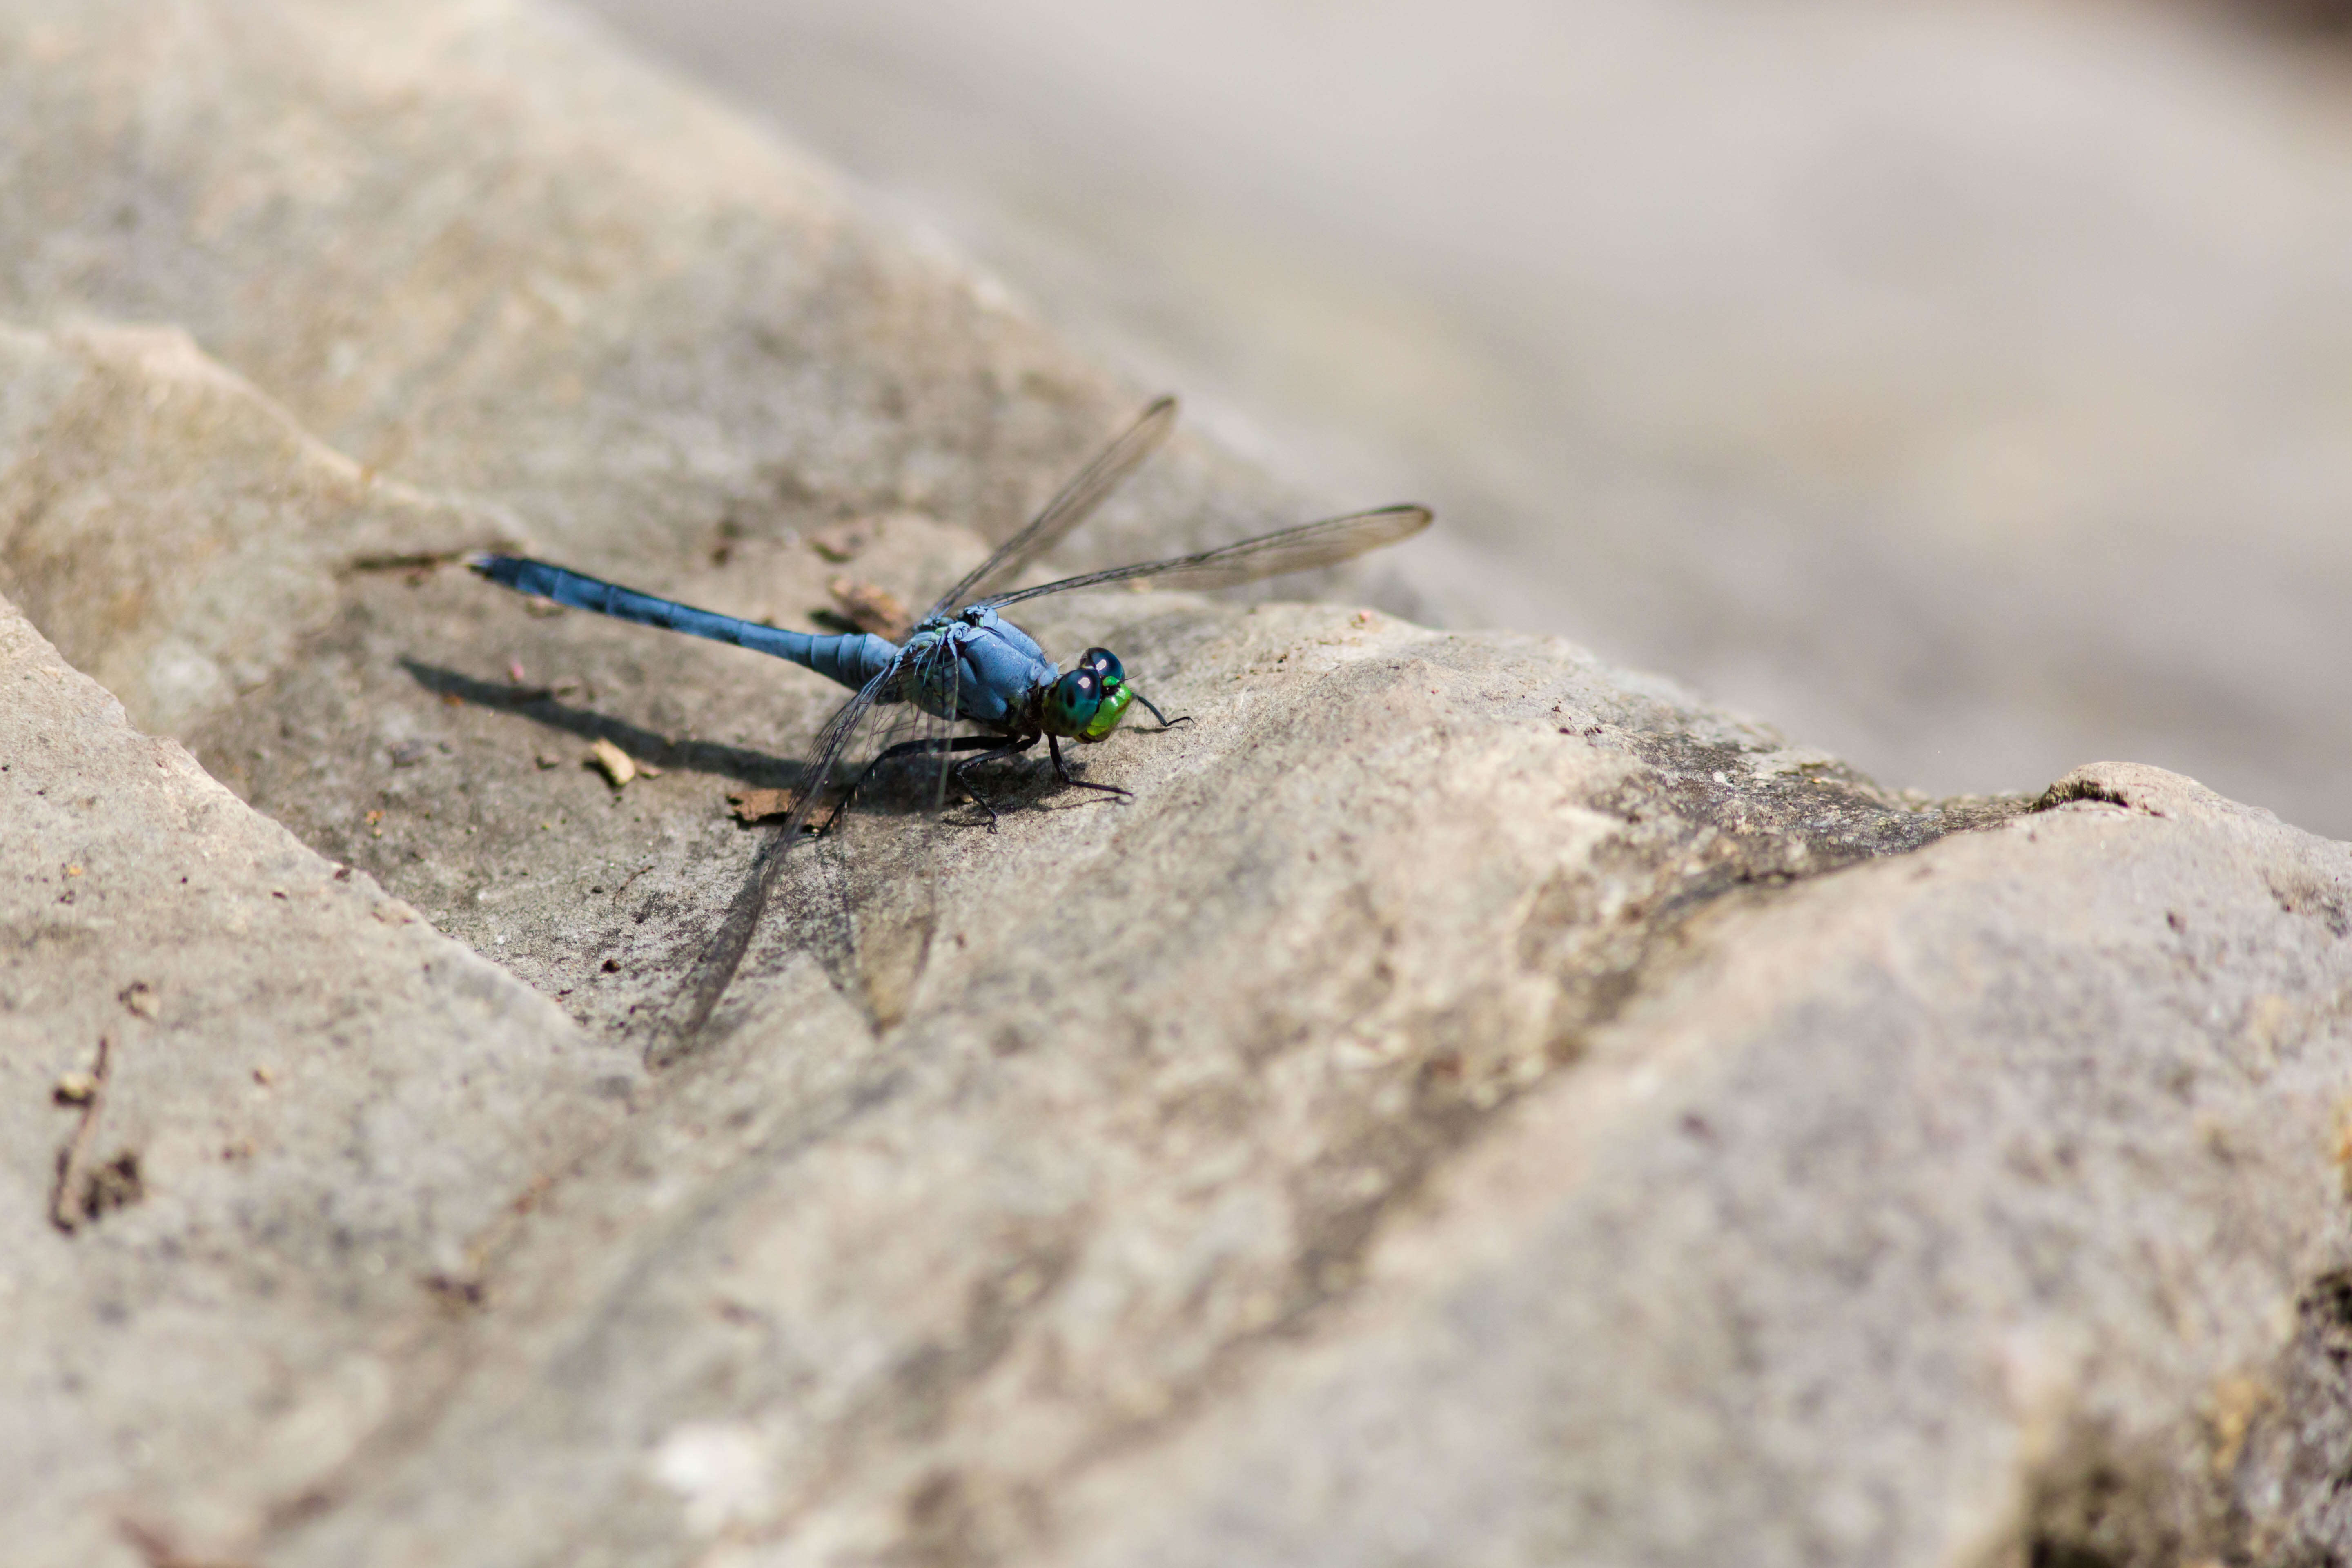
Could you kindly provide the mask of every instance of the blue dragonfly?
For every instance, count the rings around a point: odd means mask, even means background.
[[[971,769],[1046,744],[1055,774],[1066,785],[1125,797],[1126,789],[1074,777],[1061,743],[1098,744],[1139,704],[1167,730],[1172,724],[1129,681],[1121,663],[1108,648],[1090,647],[1066,670],[1046,658],[1039,642],[999,613],[1020,601],[1120,583],[1204,591],[1335,564],[1422,531],[1433,519],[1423,506],[1399,505],[1328,519],[1183,556],[1098,571],[1008,592],[1006,585],[1076,527],[1167,437],[1176,420],[1176,399],[1162,396],[1061,490],[1034,519],[935,602],[902,642],[866,632],[824,636],[781,628],[688,606],[529,558],[493,554],[471,555],[467,563],[492,582],[557,604],[735,645],[799,664],[855,692],[824,727],[779,841],[789,845],[806,828],[876,710],[903,704],[923,734],[882,748],[856,775],[822,826],[832,827],[874,767],[897,757],[922,754],[938,758],[931,805],[940,805],[950,778],[996,823],[996,807],[974,787]],[[949,735],[958,721],[979,728],[980,734]]]

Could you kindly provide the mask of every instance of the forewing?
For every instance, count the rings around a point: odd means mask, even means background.
[[[929,616],[943,616],[984,595],[990,588],[1010,581],[1038,556],[1050,550],[1089,516],[1110,493],[1164,441],[1175,424],[1179,405],[1174,396],[1162,396],[1148,406],[1136,421],[1061,490],[1030,523],[934,604]]]
[[[1155,588],[1204,590],[1232,586],[1286,574],[1329,566],[1414,535],[1429,525],[1433,515],[1425,508],[1405,504],[1314,522],[1192,555],[1093,573],[1000,595],[987,602],[996,608],[1040,596],[1117,583],[1150,581]]]

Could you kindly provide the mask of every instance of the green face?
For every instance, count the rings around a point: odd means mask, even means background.
[[[1047,692],[1042,717],[1042,725],[1049,733],[1083,742],[1101,741],[1117,728],[1132,700],[1119,661],[1105,648],[1090,648],[1073,669],[1060,678]]]

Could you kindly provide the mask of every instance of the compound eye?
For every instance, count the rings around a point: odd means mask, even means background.
[[[1102,702],[1102,686],[1093,671],[1082,666],[1061,677],[1053,687],[1052,700],[1054,715],[1069,733],[1080,731],[1092,720]]]
[[[1096,677],[1104,694],[1108,695],[1117,691],[1124,684],[1123,668],[1117,657],[1106,648],[1097,647],[1087,649],[1079,662],[1079,668],[1092,672]]]

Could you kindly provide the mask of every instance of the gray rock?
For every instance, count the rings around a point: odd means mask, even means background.
[[[121,697],[141,727],[184,733],[294,663],[301,643],[333,617],[342,570],[425,565],[470,549],[512,544],[520,535],[500,519],[436,503],[398,484],[379,480],[303,431],[287,414],[173,330],[84,327],[56,338],[0,327],[0,372],[10,390],[0,408],[0,515],[12,521],[0,551],[0,584],[58,638],[60,651]]]
[[[421,1323],[475,1300],[483,1258],[515,1222],[513,1205],[612,1128],[642,1075],[633,1057],[583,1034],[527,987],[443,935],[365,875],[331,864],[237,802],[174,743],[134,731],[113,698],[66,665],[14,609],[0,604],[0,933],[1,1296],[11,1328],[0,1340],[0,1505],[15,1563],[100,1563],[142,1531],[244,1542],[352,1455],[419,1368],[401,1349]],[[103,1079],[87,1104],[55,1104],[54,1088],[77,1073]]]
[[[0,1116],[12,1119],[6,1273],[11,1549],[31,1563],[1690,1562],[2165,1561],[2334,1544],[2344,1185],[2336,1104],[2352,972],[2348,852],[2157,771],[2103,763],[2030,799],[1927,802],[1550,638],[1444,635],[1365,609],[1114,595],[1037,605],[1049,648],[1109,644],[1185,729],[1119,734],[1085,760],[1133,802],[1083,800],[1007,768],[1003,830],[913,813],[901,788],[778,859],[765,921],[742,919],[766,837],[729,816],[727,793],[787,781],[829,698],[814,676],[578,614],[542,616],[441,563],[465,543],[527,529],[549,552],[730,610],[803,617],[845,570],[917,601],[1018,520],[1131,400],[957,268],[875,225],[796,160],[535,7],[66,8],[0,12],[0,304],[24,324],[0,339],[0,572],[44,633],[202,760],[143,734],[12,612],[0,681],[7,858]],[[1192,443],[1085,548],[1131,552],[1246,526],[1284,501],[1235,460]],[[699,1027],[686,1002],[729,931],[745,938]],[[598,740],[659,771],[619,785],[582,763]],[[194,338],[91,324],[106,314],[180,321]],[[185,647],[221,679],[158,679]],[[147,31],[128,55],[100,36],[136,14]]]
[[[1343,1327],[1160,1450],[1102,1467],[1062,1505],[1090,1526],[1073,1558],[1091,1562],[2159,1563],[2319,1560],[2341,1545],[2342,1384],[2307,1374],[2345,1335],[2342,1285],[2313,1286],[2344,1254],[2346,972],[2352,854],[2153,768],[2103,763],[2069,775],[2032,814],[1765,898],[1733,899],[1695,924],[1572,1072],[1546,1082],[1427,1190],[1411,1220],[1382,1238]]]

